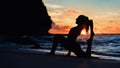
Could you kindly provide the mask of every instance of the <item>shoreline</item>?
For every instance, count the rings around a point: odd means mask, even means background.
[[[45,54],[50,52],[50,49],[33,49],[27,48],[29,49],[20,48],[19,50],[23,51],[24,53],[26,51],[36,53],[40,53]],[[116,60],[120,61],[120,57],[116,56],[118,57],[114,56],[110,56],[104,55],[92,54],[92,57],[97,57],[101,59],[105,59]],[[56,50],[55,55],[61,55],[65,56],[67,53],[67,51]],[[71,53],[71,56],[75,56],[75,54]]]
[[[0,52],[4,52],[4,51],[7,52],[12,52],[25,53],[30,53],[41,54],[45,54],[50,52],[50,49],[42,48],[37,48],[39,49],[33,48],[31,48],[31,46],[26,48],[22,47],[18,47],[12,46],[14,47],[9,46],[11,47],[7,46],[8,47],[4,46],[6,47],[2,46],[0,46]],[[107,60],[105,59],[112,60],[116,60],[120,61],[120,57],[116,56],[112,56],[99,54],[94,54],[93,52],[92,57],[98,57],[99,59],[103,59]],[[66,55],[68,51],[66,50],[56,50],[55,55],[58,55],[61,56],[59,55],[64,56]],[[70,54],[72,55],[70,56],[75,57],[75,54],[73,53]],[[3,51],[1,51],[2,49]]]
[[[1,48],[0,46],[0,68],[120,68],[120,61],[109,59],[93,58],[95,57],[91,58],[81,58],[80,56],[80,58],[72,56],[58,55],[53,55],[45,54],[48,52],[42,53],[44,52],[37,52],[31,51],[33,52],[24,50],[23,51],[13,48],[7,48],[5,47]]]

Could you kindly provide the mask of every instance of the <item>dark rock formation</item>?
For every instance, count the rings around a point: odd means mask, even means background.
[[[35,41],[28,36],[32,35],[36,35],[40,36],[43,35],[47,35],[49,34],[48,31],[51,27],[52,21],[49,15],[48,15],[46,7],[42,1],[43,0],[4,0],[0,1],[1,6],[0,11],[1,11],[0,14],[0,19],[1,17],[0,24],[0,35],[10,36],[11,37],[7,39],[7,41],[14,42],[17,44],[29,44],[36,45],[32,48],[36,47],[34,48],[39,48],[39,46],[38,42]],[[26,36],[25,38],[22,36]]]
[[[1,5],[1,10],[0,17],[1,15],[0,28],[0,34],[5,35],[44,35],[49,34],[48,31],[51,27],[52,19],[51,21],[49,14],[48,16],[47,10],[45,6],[42,1],[43,0],[3,0],[1,1],[2,7]]]

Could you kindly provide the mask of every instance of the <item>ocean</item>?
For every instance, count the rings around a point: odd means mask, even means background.
[[[99,35],[95,35],[93,40],[92,47],[92,54],[96,56],[101,56],[105,58],[105,57],[109,58],[107,57],[112,57],[112,59],[119,59],[120,61],[120,34],[97,34]],[[38,51],[36,52],[43,51],[50,52],[52,46],[53,38],[55,36],[41,36],[43,37],[37,36],[32,36],[29,38],[31,38],[39,43],[42,48],[43,49],[31,49],[29,48],[33,46],[34,45],[26,44],[17,44],[14,42],[3,41],[5,42],[2,41],[4,40],[9,37],[0,36],[0,46],[13,47],[18,47],[22,50],[23,50],[27,49],[25,50]],[[86,38],[82,39],[84,38],[79,37],[80,42],[79,42],[81,46],[81,48],[85,51],[87,46],[86,42]],[[63,47],[59,46],[57,48],[57,53],[67,53],[67,49],[66,51]]]

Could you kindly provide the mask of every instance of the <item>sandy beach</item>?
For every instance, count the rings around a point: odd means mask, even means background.
[[[27,52],[17,51],[16,49],[10,48],[0,47],[0,68],[120,68],[120,61],[118,60],[103,59],[97,58],[80,58],[71,56],[70,58],[70,56],[68,57],[69,56],[59,55],[52,55],[39,53],[35,53]]]

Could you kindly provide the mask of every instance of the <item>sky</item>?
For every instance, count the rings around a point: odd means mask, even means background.
[[[44,3],[47,9],[48,13],[53,21],[52,27],[49,31],[50,33],[55,34],[67,34],[72,27],[76,26],[75,22],[76,18],[80,15],[85,15],[89,17],[89,19],[92,19],[94,23],[94,32],[97,34],[120,34],[120,3],[119,5],[120,1],[120,0],[43,0]]]

